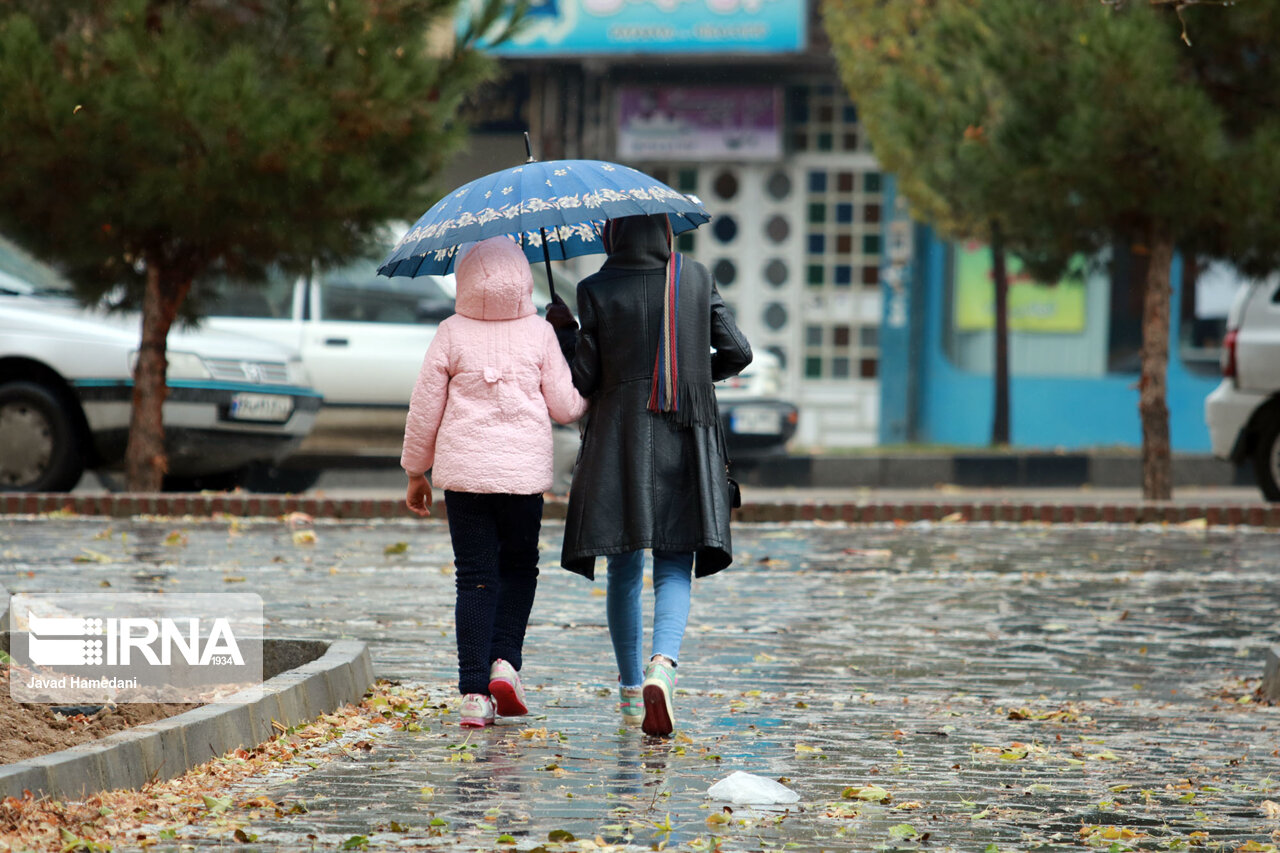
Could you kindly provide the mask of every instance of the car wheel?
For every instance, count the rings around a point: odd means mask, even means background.
[[[85,468],[82,438],[71,403],[61,394],[45,386],[31,382],[18,381],[0,384],[0,491],[70,491],[79,481]]]
[[[1263,426],[1254,449],[1254,463],[1256,480],[1265,497],[1271,502],[1280,502],[1280,412],[1275,412]]]

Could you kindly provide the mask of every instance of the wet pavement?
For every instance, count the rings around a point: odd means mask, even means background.
[[[1280,534],[1246,529],[1150,526],[742,524],[734,527],[738,566],[696,583],[676,702],[678,736],[665,742],[620,729],[614,705],[615,671],[604,622],[603,580],[591,584],[556,567],[562,526],[544,524],[542,577],[527,639],[524,675],[533,715],[476,732],[457,727],[452,623],[453,581],[447,527],[437,522],[314,523],[314,543],[279,520],[0,518],[0,576],[9,592],[258,592],[266,602],[267,636],[367,640],[379,676],[404,682],[408,726],[316,766],[283,766],[240,787],[286,805],[243,823],[248,849],[375,848],[490,849],[873,850],[1179,849],[1272,850],[1280,831],[1280,710],[1253,702],[1266,648],[1280,640],[1276,590]],[[737,769],[781,780],[801,796],[790,808],[734,807],[731,814],[705,797],[708,787]],[[156,850],[226,845],[225,835],[192,825]]]
[[[1075,487],[979,487],[939,483],[930,487],[887,487],[856,485],[816,487],[743,485],[744,501],[761,503],[840,503],[877,501],[890,502],[936,503],[966,501],[989,502],[1132,505],[1144,503],[1140,482],[1127,487],[1086,485]],[[335,469],[325,471],[314,486],[299,493],[304,497],[340,499],[404,499],[405,476],[398,467],[378,469]],[[1256,486],[1179,484],[1174,490],[1171,503],[1204,505],[1259,504],[1264,499]],[[105,495],[113,493],[90,471],[75,490],[76,495]],[[437,490],[436,499],[443,500],[443,493]]]

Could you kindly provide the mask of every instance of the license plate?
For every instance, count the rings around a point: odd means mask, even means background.
[[[741,434],[778,434],[781,429],[781,417],[778,411],[770,408],[752,407],[740,407],[733,410],[731,417],[731,428],[734,433]]]
[[[293,402],[290,397],[283,395],[248,393],[238,393],[233,396],[229,414],[232,419],[265,422],[283,422],[288,420],[292,412]]]

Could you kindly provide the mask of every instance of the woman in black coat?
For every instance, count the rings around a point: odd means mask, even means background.
[[[703,265],[673,252],[670,226],[665,214],[610,220],[603,233],[608,257],[599,272],[583,280],[577,288],[580,329],[571,364],[575,387],[591,401],[571,487],[561,563],[565,568],[593,579],[596,556],[608,560],[608,621],[619,669],[624,723],[641,725],[648,734],[667,735],[673,731],[674,672],[688,615],[691,574],[711,575],[732,562],[727,460],[713,382],[736,374],[751,362],[751,350]],[[653,654],[641,673],[643,560],[645,549],[653,551],[655,602]]]

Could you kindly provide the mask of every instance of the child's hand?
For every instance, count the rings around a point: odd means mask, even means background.
[[[409,478],[406,499],[406,506],[417,515],[421,517],[429,516],[432,503],[432,493],[430,484],[424,474]]]

